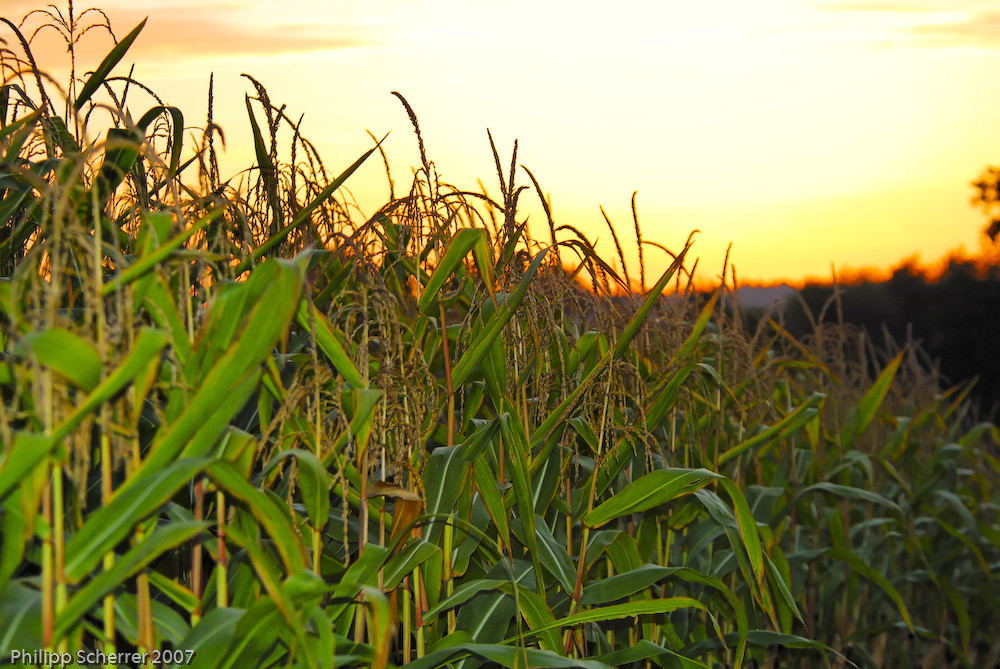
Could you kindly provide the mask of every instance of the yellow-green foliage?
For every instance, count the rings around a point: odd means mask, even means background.
[[[746,333],[723,285],[707,298],[688,290],[687,242],[657,282],[629,275],[618,239],[620,276],[573,226],[548,219],[548,240],[531,239],[517,210],[518,199],[542,190],[517,185],[516,145],[507,172],[495,150],[500,198],[443,184],[424,150],[410,189],[363,222],[352,219],[339,189],[378,144],[335,179],[257,80],[246,100],[256,156],[243,189],[220,177],[210,125],[198,146],[184,146],[182,111],[155,101],[137,121],[121,108],[128,87],[133,110],[142,96],[137,81],[108,78],[142,28],[138,26],[60,103],[50,93],[57,85],[34,69],[24,32],[5,20],[8,42],[0,51],[0,342],[0,532],[0,655],[22,650],[191,651],[196,666],[699,666],[855,664],[862,666],[993,666],[1000,649],[997,427],[969,424],[961,393],[944,391],[914,345],[879,352],[848,327],[822,328],[806,341],[794,341],[774,320]],[[72,46],[82,26],[51,11],[40,18],[60,24]],[[293,129],[287,161],[276,138]],[[417,134],[416,115],[399,95]]]

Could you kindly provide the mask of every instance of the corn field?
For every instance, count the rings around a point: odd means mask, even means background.
[[[878,350],[861,330],[823,325],[801,341],[785,333],[778,313],[750,332],[733,306],[733,279],[706,295],[693,290],[692,236],[672,250],[643,239],[635,196],[628,225],[608,225],[618,256],[608,261],[572,224],[554,221],[536,176],[492,143],[499,195],[450,186],[427,156],[416,115],[400,94],[401,120],[412,125],[422,158],[404,195],[396,195],[386,159],[389,202],[362,221],[344,185],[362,163],[386,157],[379,141],[341,172],[330,171],[284,107],[272,103],[263,84],[248,75],[245,101],[256,163],[224,181],[210,88],[207,124],[191,133],[183,113],[129,76],[113,76],[144,24],[116,41],[101,12],[74,13],[72,5],[2,22],[0,60],[0,665],[263,667],[1000,667],[1000,431],[970,415],[966,386],[948,388],[914,342]],[[39,24],[60,32],[69,47],[72,80],[59,83],[36,67],[31,38]],[[541,199],[546,238],[532,238],[517,206],[521,198]],[[74,62],[79,38],[107,40],[112,49],[97,65]],[[670,266],[660,277],[647,277],[645,256],[668,253]],[[626,266],[625,230],[638,246],[639,268]]]

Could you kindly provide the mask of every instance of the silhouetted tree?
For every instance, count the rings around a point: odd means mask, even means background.
[[[991,218],[984,230],[985,234],[995,243],[1000,232],[1000,168],[989,166],[972,185],[977,191],[971,200],[973,205],[983,210]]]

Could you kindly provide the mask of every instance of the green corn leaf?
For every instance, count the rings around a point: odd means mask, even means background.
[[[607,452],[596,472],[597,484],[595,489],[596,495],[603,495],[610,485],[615,482],[621,472],[635,456],[644,453],[644,448],[641,439],[634,433],[627,433]]]
[[[0,313],[11,320],[15,320],[15,311],[12,292],[12,284],[10,279],[6,277],[0,277]],[[5,378],[4,383],[11,382]]]
[[[501,579],[477,579],[462,584],[455,588],[454,592],[424,613],[425,620],[432,620],[445,612],[463,604],[479,593],[496,590],[505,584],[509,584],[509,580]]]
[[[501,429],[506,447],[506,452],[512,486],[512,491],[523,527],[528,552],[535,570],[537,590],[544,596],[544,581],[535,523],[535,508],[528,468],[527,452],[528,448],[523,429],[515,414],[507,413],[501,416]]]
[[[235,287],[232,303],[227,301],[222,307],[226,313],[222,320],[223,325],[233,322],[240,325],[240,336],[230,344],[200,381],[193,396],[180,408],[168,404],[167,415],[176,418],[162,428],[141,467],[122,487],[133,486],[181,454],[205,456],[211,452],[232,417],[249,397],[260,375],[261,365],[279,339],[286,331],[301,290],[302,276],[294,264],[281,261],[270,261],[256,268],[246,283]]]
[[[311,635],[306,638],[310,641],[316,640],[316,646],[313,651],[313,655],[319,663],[316,669],[332,669],[336,666],[345,666],[346,662],[338,661],[332,621],[327,618],[323,610],[317,607],[311,617],[311,623],[315,631],[315,638]]]
[[[256,462],[257,448],[257,440],[255,436],[237,428],[230,426],[226,429],[219,448],[214,452],[214,457],[233,463],[243,474],[245,478],[249,478]]]
[[[579,368],[581,362],[584,362],[586,368],[588,367],[592,369],[593,365],[596,361],[598,343],[605,339],[604,335],[593,331],[589,331],[581,334],[569,351],[566,361],[566,372],[569,376],[575,374]]]
[[[587,552],[585,565],[592,564],[599,556],[601,544],[605,544],[603,548],[617,573],[624,573],[638,569],[643,563],[638,549],[638,545],[634,537],[622,531],[612,531],[614,532],[595,533]],[[604,534],[603,542],[599,535]]]
[[[613,620],[624,620],[642,615],[654,615],[667,613],[685,608],[691,608],[707,611],[706,606],[697,600],[689,597],[669,597],[658,599],[633,601],[623,604],[618,604],[588,609],[562,618],[542,627],[526,632],[525,636],[532,636],[548,629],[559,629],[585,623],[599,622]]]
[[[491,591],[478,594],[461,607],[457,619],[458,627],[468,632],[471,638],[480,643],[495,643],[501,641],[506,636],[508,628],[516,615],[516,608],[514,600],[511,596],[501,591]],[[533,585],[533,571],[531,565],[522,561],[514,561],[513,569],[513,582]],[[486,579],[495,579],[502,575],[507,575],[510,565],[498,564],[486,575]]]
[[[69,130],[61,117],[46,115],[41,118],[47,146],[51,143],[59,147],[65,156],[76,157],[81,154],[81,148],[77,140]],[[66,183],[69,179],[67,175],[72,173],[73,167],[73,162],[69,160],[63,160],[58,163],[58,183]],[[77,190],[75,194],[79,195],[83,191]]]
[[[253,370],[248,376],[238,379],[237,385],[220,389],[221,395],[205,392],[206,388],[221,384],[209,383],[223,374],[211,375],[202,389],[191,401],[182,415],[173,423],[161,427],[157,438],[139,469],[119,488],[119,492],[140,485],[169,463],[179,457],[208,457],[213,451],[233,416],[250,398],[259,381],[260,370]]]
[[[497,487],[498,479],[483,455],[479,455],[476,460],[474,467],[474,471],[476,487],[496,528],[499,541],[506,547],[510,548],[510,533],[506,510]]]
[[[137,253],[141,255],[156,249],[168,240],[173,223],[173,216],[168,212],[159,211],[155,212],[143,212],[141,217],[140,224],[136,239]]]
[[[44,110],[40,108],[1,128],[0,129],[0,146],[3,146],[4,151],[0,158],[3,162],[13,163],[23,147],[25,142],[34,130]],[[3,187],[9,187],[6,183]]]
[[[499,305],[496,312],[484,326],[480,333],[472,342],[452,369],[452,381],[453,387],[459,387],[463,385],[475,366],[479,364],[523,300],[525,294],[547,253],[549,249],[544,249],[537,254],[514,291],[510,294]]]
[[[724,285],[720,285],[712,294],[709,300],[702,309],[692,331],[682,345],[674,359],[669,367],[673,367],[677,361],[687,361],[691,355],[700,340],[702,334],[710,321],[715,309],[719,297]]]
[[[155,570],[149,570],[147,574],[151,585],[152,585],[189,613],[199,610],[201,604],[199,600],[190,589],[179,583],[175,580],[172,580],[160,572]]]
[[[633,570],[593,581],[585,586],[579,602],[581,606],[600,604],[623,599],[650,586],[671,575],[681,568],[677,567],[671,568],[649,564],[645,564]]]
[[[159,639],[176,647],[190,632],[190,627],[180,613],[161,601],[153,599],[150,603],[153,626]],[[118,593],[114,600],[115,622],[116,631],[123,635],[131,644],[138,645],[139,633],[139,618],[137,597],[132,593]],[[104,622],[104,612],[100,606],[93,609],[94,619]],[[158,573],[153,570],[146,570],[146,574]]]
[[[175,648],[193,651],[191,664],[175,664],[170,667],[189,666],[203,668],[216,668],[225,660],[230,645],[236,634],[236,628],[245,611],[241,609],[220,607],[210,609]]]
[[[365,550],[359,559],[351,565],[332,591],[332,597],[342,601],[336,601],[327,609],[327,615],[330,620],[336,622],[346,616],[353,617],[352,608],[355,598],[361,592],[362,586],[377,584],[378,574],[390,557],[391,553],[390,548],[373,544],[366,546]]]
[[[752,544],[749,548],[736,516],[717,494],[711,490],[701,489],[694,494],[721,527],[727,538],[743,579],[749,585],[754,596],[761,608],[770,616],[775,627],[779,626],[776,608],[771,603],[769,591],[763,582],[762,564],[759,572],[757,566],[751,562]]]
[[[36,587],[32,587],[16,579],[0,590],[0,620],[3,624],[0,628],[0,653],[6,660],[10,658],[10,651],[25,648],[43,648],[42,633],[42,598],[40,590]]]
[[[272,212],[272,224],[276,228],[281,226],[282,219],[280,202],[278,196],[276,169],[264,144],[263,138],[252,109],[250,97],[247,95],[245,100],[253,136],[255,152],[258,166],[264,186],[265,193]]]
[[[591,511],[582,519],[585,525],[592,528],[597,528],[616,518],[643,511],[699,490],[721,476],[705,469],[676,469],[673,468],[653,471],[628,485],[614,496]]]
[[[573,279],[586,264],[591,263],[599,268],[620,286],[626,294],[631,294],[631,288],[627,282],[619,276],[618,272],[594,250],[593,246],[578,239],[568,239],[563,241],[559,242],[559,246],[567,246],[575,249],[580,257],[586,259],[576,270],[573,274]],[[560,230],[567,226],[561,226],[556,230]]]
[[[536,514],[535,523],[535,530],[538,538],[537,545],[542,565],[555,577],[566,593],[572,595],[575,588],[576,576],[571,559],[564,546],[556,541],[542,517]]]
[[[509,267],[510,262],[517,250],[517,246],[528,223],[526,218],[522,223],[518,224],[507,239],[500,253],[500,257],[495,265],[502,270],[501,271]]]
[[[846,664],[847,659],[823,643],[792,634],[781,633],[769,630],[752,630],[748,636],[749,645],[759,648],[771,648],[783,646],[792,649],[819,651],[824,654],[834,654],[844,659]],[[705,640],[697,642],[686,648],[686,652],[694,653],[708,651],[720,647],[722,642],[716,638],[710,638]],[[723,641],[730,644],[735,638],[735,634],[726,634]]]
[[[971,636],[971,617],[969,613],[966,599],[947,579],[939,578],[936,584],[941,588],[953,610],[957,619],[963,652],[967,652]]]
[[[553,614],[544,600],[533,590],[517,584],[518,611],[531,629],[544,630],[539,633],[538,643],[541,649],[559,653],[562,649],[560,635],[552,625],[554,621]],[[513,596],[512,586],[507,582],[500,589]]]
[[[462,643],[437,650],[406,664],[407,669],[435,669],[448,666],[464,658],[473,657],[485,662],[489,666],[496,666],[517,669],[528,667],[535,669],[551,668],[556,669],[612,669],[611,666],[598,661],[568,658],[550,651],[528,648],[520,648],[497,644],[471,643]]]
[[[468,461],[459,456],[459,446],[436,448],[432,453],[424,469],[423,479],[425,492],[426,514],[432,517],[441,517],[451,515],[462,492],[462,487],[467,478]],[[444,527],[441,523],[434,523],[426,530],[427,538],[437,544]]]
[[[796,649],[811,649],[825,651],[832,651],[829,647],[821,643],[807,639],[797,635],[780,633],[768,630],[754,630],[750,633],[749,640],[752,645],[759,647],[783,646]]]
[[[494,441],[501,428],[501,419],[497,418],[487,422],[475,421],[475,431],[459,445],[456,455],[460,458],[468,462],[476,461]]]
[[[709,669],[707,665],[669,650],[643,639],[636,644],[608,653],[595,657],[594,660],[606,663],[618,667],[635,664],[651,660],[659,666],[669,669]]]
[[[285,511],[270,497],[264,494],[249,483],[233,465],[227,462],[220,461],[212,463],[205,469],[219,487],[232,497],[243,502],[271,538],[283,561],[288,574],[294,574],[304,569],[307,563],[305,550],[299,534],[289,522]]]
[[[269,610],[268,619],[275,628],[281,629],[280,620],[283,619],[285,623],[284,628],[291,631],[297,642],[304,645],[305,641],[301,624],[292,596],[296,586],[295,574],[284,583],[280,581],[277,569],[269,554],[248,537],[231,525],[227,532],[227,537],[236,545],[241,547],[246,553],[254,567],[257,577],[268,593],[268,597],[262,597],[251,607],[251,611],[263,602]],[[271,615],[270,608],[274,609],[278,615]],[[315,666],[315,661],[311,661],[308,666]],[[230,659],[240,654],[233,653]]]
[[[877,504],[891,509],[901,516],[903,513],[899,506],[894,502],[876,493],[860,488],[826,482],[820,482],[807,487],[801,490],[797,497],[799,498],[811,492],[818,491],[826,492],[843,498],[852,499]]]
[[[214,669],[229,669],[233,667],[242,667],[251,666],[270,653],[279,636],[288,624],[281,610],[270,597],[264,596],[243,613],[235,627],[235,632],[225,653]]]
[[[87,517],[80,531],[73,535],[66,546],[65,575],[72,582],[77,583],[100,563],[104,555],[131,534],[135,525],[160,509],[186,484],[205,468],[206,461],[201,459],[185,459],[171,464],[149,478],[146,485],[134,486],[127,490],[119,489],[107,505],[103,506]]]
[[[34,198],[31,187],[26,186],[22,188],[13,188],[9,187],[6,195],[0,202],[0,220],[13,222],[17,222],[17,212],[24,206],[25,214],[22,221],[7,238],[0,242],[0,261],[8,263],[13,259],[15,250],[24,248],[27,241],[38,229],[38,216],[41,212],[39,199]],[[4,300],[5,311],[10,314],[12,306],[8,300]],[[6,277],[4,281],[10,281]]]
[[[356,449],[367,448],[367,439],[370,433],[374,418],[374,410],[378,405],[382,395],[380,390],[363,388],[345,390],[342,394],[341,404],[347,411],[350,422],[347,430],[343,430],[336,439],[331,450],[323,457],[324,466],[329,468],[334,459],[338,458],[350,438],[354,440]],[[361,484],[361,477],[353,463],[344,457],[338,463],[346,479],[360,490]],[[349,489],[348,495],[357,494]]]
[[[297,448],[283,451],[275,456],[263,469],[262,477],[266,477],[284,458],[293,457],[297,459],[299,468],[298,473],[298,485],[301,489],[303,500],[311,525],[315,529],[323,529],[328,519],[329,509],[329,491],[328,474],[321,460],[312,452]]]
[[[990,568],[982,551],[974,542],[973,538],[979,535],[995,544],[996,534],[991,535],[989,526],[978,524],[958,497],[950,491],[940,490],[933,493],[935,497],[948,501],[965,523],[965,531],[938,516],[934,519],[940,528],[966,546],[967,550],[975,557],[987,577],[990,573]]]
[[[854,442],[868,426],[872,422],[880,407],[902,362],[905,351],[898,354],[886,367],[881,373],[871,388],[866,392],[853,411],[841,434],[841,443],[844,450],[848,450],[853,446]]]
[[[151,369],[159,365],[161,352],[168,342],[168,335],[164,332],[147,328],[142,328],[127,356],[114,371],[107,375],[104,381],[92,391],[84,401],[78,405],[74,412],[57,427],[52,435],[54,442],[59,442],[67,435],[83,420],[102,404],[110,400],[138,377],[142,377]]]
[[[220,208],[210,212],[177,235],[164,243],[154,250],[141,256],[140,258],[117,274],[102,287],[102,295],[106,297],[121,287],[128,284],[157,267],[186,241],[194,235],[205,229],[225,211]]]
[[[644,564],[629,571],[589,583],[585,588],[579,602],[581,606],[586,605],[600,604],[623,599],[654,585],[667,578],[675,578],[708,586],[716,590],[726,599],[733,611],[739,633],[739,644],[737,654],[737,667],[741,664],[746,645],[746,641],[749,630],[749,621],[746,610],[742,602],[730,588],[717,578],[707,575],[689,567],[664,567],[651,564]]]
[[[139,140],[131,130],[125,129],[113,128],[108,130],[104,156],[96,180],[99,201],[103,204],[107,203],[113,193],[124,180],[129,171],[133,169],[139,156]]]
[[[166,113],[170,115],[172,132],[171,151],[169,166],[170,175],[176,175],[179,170],[181,153],[183,145],[184,117],[180,109],[170,106],[157,105],[145,113],[137,123],[138,127],[144,130],[159,115]]]
[[[675,577],[688,581],[710,586],[727,596],[730,603],[734,605],[740,603],[729,588],[720,580],[687,567],[664,567],[652,564],[644,564],[634,569],[592,582],[585,586],[579,605],[603,604],[613,601],[623,599],[657,583],[666,578]]]
[[[569,419],[570,425],[575,429],[578,434],[585,442],[590,449],[592,453],[597,454],[599,451],[598,439],[596,434],[588,421],[580,416]]]
[[[787,561],[785,561],[786,573],[781,572],[769,556],[765,552],[764,556],[767,573],[770,577],[770,581],[775,587],[780,597],[780,601],[788,610],[792,614],[800,621],[805,621],[795,601],[790,589],[790,576],[787,572]],[[789,618],[787,627],[791,626],[790,615]],[[780,553],[780,549],[776,547],[775,551]]]
[[[481,244],[486,237],[486,229],[464,228],[456,232],[449,244],[445,253],[421,292],[418,302],[418,313],[427,314],[430,307],[436,303],[440,292],[445,283],[456,271],[462,264],[469,251]]]
[[[479,236],[473,249],[474,257],[484,285],[492,300],[496,300],[495,284],[494,259],[488,236],[483,229],[484,234]]]
[[[913,623],[905,603],[899,592],[888,580],[883,574],[872,567],[854,553],[842,547],[831,547],[825,551],[824,555],[829,558],[842,561],[860,575],[876,584],[895,604],[904,622],[912,634],[914,630]]]
[[[111,71],[123,57],[145,25],[147,19],[144,19],[111,50],[81,88],[74,103],[74,109],[79,112],[90,98],[105,81]]]
[[[122,586],[125,581],[162,554],[189,541],[207,527],[209,523],[193,522],[172,523],[157,529],[114,563],[110,569],[100,573],[74,594],[56,619],[54,627],[54,640],[60,639],[109,593]],[[103,552],[96,557],[103,558]],[[86,524],[83,531],[87,530]]]
[[[278,265],[266,263],[256,268],[245,283],[237,282],[223,282],[216,288],[213,302],[210,310],[201,320],[201,324],[196,334],[191,359],[184,370],[186,376],[193,384],[203,377],[236,340],[244,325],[247,314],[264,291],[269,281],[279,269]],[[171,411],[167,411],[169,418],[175,414]]]
[[[309,312],[311,305],[303,298],[299,304],[295,316],[296,323],[301,327],[307,330],[312,330],[312,323],[315,323],[315,333],[317,344],[322,352],[341,375],[349,386],[353,388],[363,388],[364,384],[361,373],[340,344],[333,332],[333,326],[326,317],[318,309],[314,309],[311,316]]]
[[[3,500],[0,510],[0,535],[4,539],[0,549],[0,593],[4,589],[10,579],[18,569],[24,556],[27,543],[25,532],[27,526],[22,505],[22,500],[15,494]]]
[[[495,406],[499,406],[502,402],[508,386],[508,372],[506,355],[503,338],[498,336],[488,348],[480,363],[483,374],[490,397]],[[483,309],[483,317],[487,319],[496,311],[493,302],[487,302]]]
[[[371,666],[376,669],[386,668],[389,655],[393,621],[389,609],[388,600],[378,588],[365,586],[362,590],[365,597],[367,626],[370,631],[370,637],[374,650]]]
[[[30,432],[16,432],[13,444],[6,453],[0,453],[0,500],[2,500],[43,461],[55,447],[56,441],[50,437]]]
[[[187,445],[181,450],[180,457],[208,457],[214,453],[217,457],[223,457],[223,450],[221,441],[231,435],[234,428],[229,424],[234,415],[251,400],[253,394],[259,386],[261,370],[254,370],[239,384],[233,387],[212,407],[196,406],[195,410],[204,409],[203,422],[189,439]],[[152,469],[151,465],[142,469],[144,474]]]
[[[647,430],[652,431],[660,424],[667,412],[674,404],[681,387],[693,370],[697,369],[697,364],[689,363],[678,369],[670,378],[666,384],[655,396],[644,413]]]
[[[136,312],[143,308],[158,328],[170,333],[170,343],[172,352],[183,369],[190,359],[191,345],[186,327],[172,295],[163,278],[157,273],[150,273],[136,281],[135,295],[137,299],[135,303]]]
[[[749,450],[762,446],[778,436],[794,433],[803,428],[818,415],[815,408],[825,402],[825,395],[815,391],[809,398],[779,422],[756,435],[746,440],[721,454],[718,460],[721,465]]]
[[[439,547],[434,545],[423,539],[417,539],[412,541],[386,563],[383,572],[383,590],[387,592],[396,588],[406,576],[411,574],[415,568],[419,566],[441,551]]]
[[[729,478],[724,478],[719,482],[731,499],[735,513],[739,535],[742,541],[742,545],[749,559],[759,587],[763,587],[764,577],[763,553],[757,528],[757,523],[751,512],[748,504],[740,489]]]

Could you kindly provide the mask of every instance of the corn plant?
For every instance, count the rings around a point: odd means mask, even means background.
[[[632,222],[640,258],[638,277],[626,265],[618,229],[607,220],[618,254],[617,271],[573,225],[556,223],[535,175],[518,164],[516,141],[506,170],[491,136],[500,196],[447,185],[428,156],[414,111],[398,92],[422,156],[408,191],[360,222],[341,187],[381,141],[334,178],[295,123],[251,76],[246,100],[256,164],[224,182],[218,171],[210,85],[208,123],[199,141],[185,145],[183,114],[128,77],[112,76],[144,25],[119,40],[95,70],[77,81],[74,47],[98,12],[75,15],[72,4],[4,24],[12,39],[0,52],[0,209],[2,222],[0,464],[0,654],[103,652],[108,665],[134,661],[112,654],[147,653],[165,665],[520,667],[835,665],[840,666],[990,666],[998,654],[1000,531],[996,426],[970,423],[962,390],[946,391],[913,342],[887,352],[847,327],[819,327],[807,341],[788,337],[777,315],[750,333],[730,308],[727,281],[706,297],[693,291],[689,236],[658,280],[647,283],[645,249],[634,196]],[[54,103],[57,84],[34,67],[31,21],[57,28],[70,46],[72,79]],[[542,200],[548,237],[532,238],[517,202],[532,193]],[[137,122],[128,111],[146,96],[153,98]],[[89,140],[100,118],[111,126]]]

